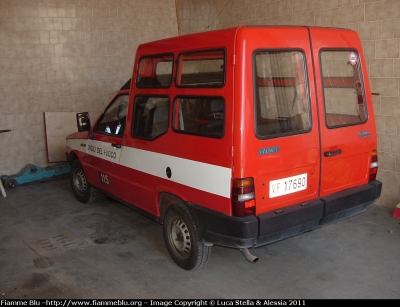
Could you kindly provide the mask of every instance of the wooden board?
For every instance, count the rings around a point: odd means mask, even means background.
[[[66,143],[66,136],[72,133],[77,131],[76,116],[76,112],[44,112],[45,130],[46,138],[47,154],[48,162],[62,162],[66,161],[65,151]]]

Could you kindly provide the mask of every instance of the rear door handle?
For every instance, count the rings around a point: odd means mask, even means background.
[[[326,157],[330,157],[341,154],[342,152],[342,150],[340,149],[333,151],[328,151],[324,152],[324,156]]]
[[[115,148],[121,148],[121,144],[117,144],[113,143],[110,145]]]

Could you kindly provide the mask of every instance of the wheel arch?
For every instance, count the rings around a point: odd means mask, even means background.
[[[186,211],[190,212],[189,211],[187,207],[186,202],[181,198],[169,192],[164,191],[159,193],[158,200],[158,207],[160,215],[160,219],[161,223],[164,223],[165,214],[168,208],[175,205],[178,206],[184,207]]]
[[[87,180],[86,175],[81,162],[78,157],[75,159],[71,160],[71,167],[70,180],[72,189],[75,196],[80,202],[85,203],[90,203],[96,201],[98,198],[99,194],[96,188]]]
[[[76,152],[71,150],[70,153],[67,153],[66,156],[67,161],[69,164],[71,166],[73,162],[77,159],[79,159],[79,158]]]
[[[186,201],[174,194],[169,192],[164,191],[159,193],[158,202],[159,212],[160,214],[159,219],[160,217],[159,223],[164,224],[165,215],[168,209],[173,206],[177,206],[186,212],[189,216],[193,222],[201,238],[204,243],[209,244],[209,243],[205,241],[205,226],[204,217],[199,210],[196,209],[197,206],[194,204]]]
[[[206,264],[210,257],[212,244],[205,244],[202,234],[202,232],[199,228],[199,224],[194,217],[191,209],[191,204],[184,201],[182,199],[171,193],[164,192],[160,194],[159,202],[160,210],[160,218],[163,225],[164,238],[169,254],[178,266],[186,270],[198,269]],[[189,246],[189,251],[185,248]],[[189,253],[186,257],[185,253]]]

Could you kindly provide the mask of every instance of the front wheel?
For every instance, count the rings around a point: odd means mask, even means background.
[[[202,242],[196,227],[187,209],[182,205],[175,205],[167,210],[164,220],[163,229],[165,242],[170,255],[177,265],[186,270],[191,270],[199,268],[205,265],[208,261],[211,255],[211,246],[205,246]]]
[[[9,178],[6,181],[5,179],[4,185],[7,190],[12,190],[16,188],[17,186],[18,188],[18,183],[15,179]]]
[[[86,176],[79,160],[74,160],[71,166],[71,172],[70,177],[72,189],[76,198],[83,203],[89,203],[94,201],[98,198],[98,194],[97,190],[92,187],[87,181]]]

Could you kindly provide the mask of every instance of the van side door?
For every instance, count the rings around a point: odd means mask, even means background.
[[[154,215],[157,215],[157,210],[156,201],[157,195],[155,186],[161,185],[162,178],[166,178],[165,155],[155,152],[155,148],[163,148],[169,146],[165,141],[163,137],[168,130],[170,113],[170,100],[168,96],[154,95],[138,95],[133,98],[133,104],[132,125],[130,131],[127,131],[130,137],[125,138],[121,154],[120,165],[124,174],[120,181],[121,199],[139,208],[149,212]]]
[[[125,128],[128,102],[128,94],[123,94],[116,97],[109,105],[100,117],[94,127],[93,131],[95,136],[94,139],[87,140],[86,148],[88,155],[86,155],[86,163],[88,167],[88,178],[92,183],[110,194],[117,195],[119,191],[119,182],[120,178],[123,174],[119,171],[119,162],[123,140],[123,136]]]

